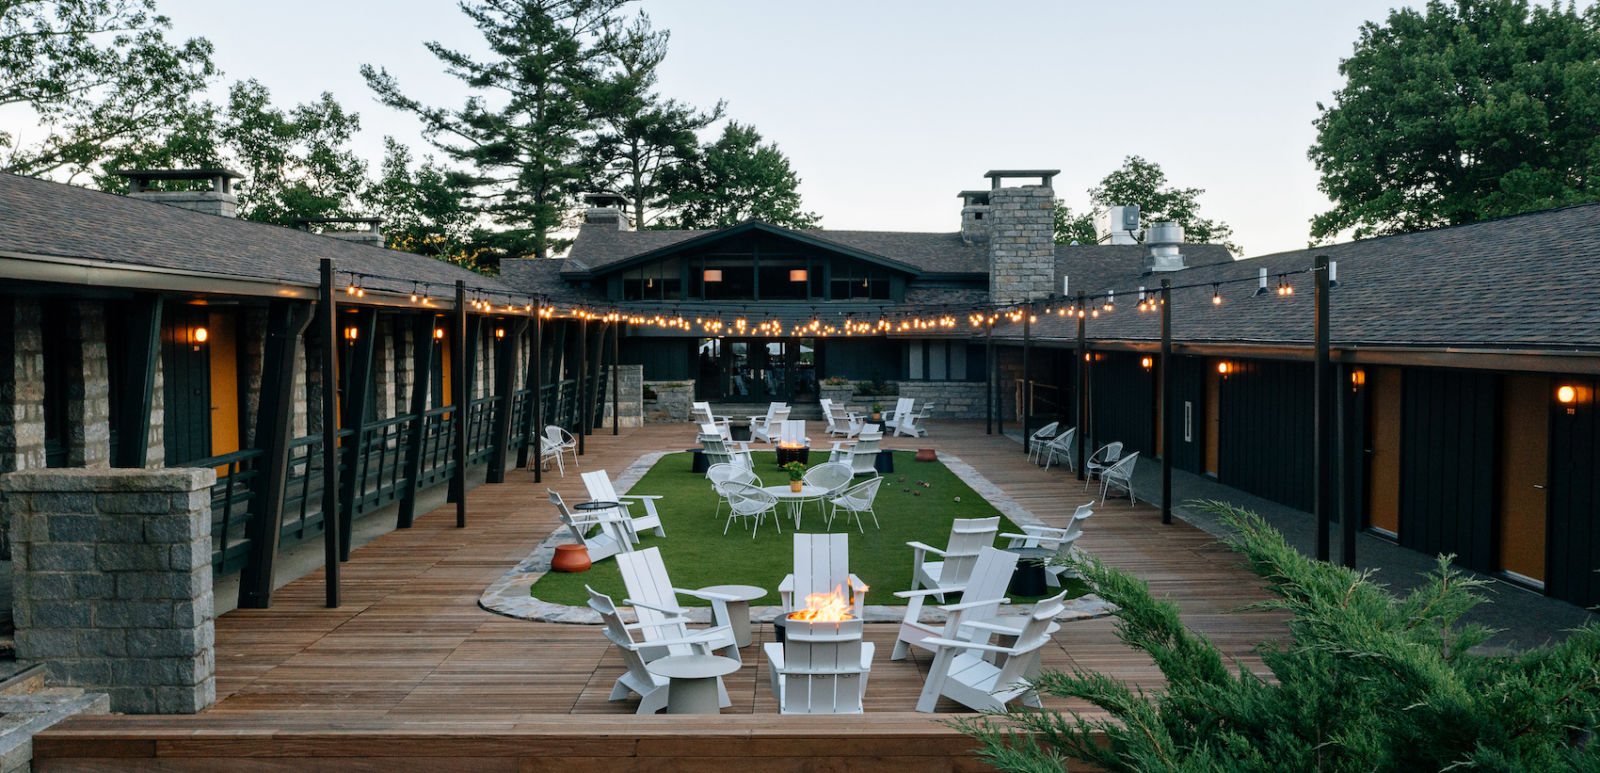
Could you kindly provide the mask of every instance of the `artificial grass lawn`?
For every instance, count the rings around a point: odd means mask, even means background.
[[[659,546],[669,578],[675,587],[693,589],[714,585],[743,584],[767,589],[768,595],[751,603],[756,606],[779,604],[778,585],[792,570],[794,529],[785,504],[777,507],[784,533],[774,530],[771,518],[764,521],[755,539],[738,520],[723,534],[727,511],[714,518],[718,500],[705,475],[691,472],[691,453],[665,455],[629,492],[664,496],[655,502],[667,536],[658,538],[652,530],[641,531],[641,548]],[[867,604],[904,605],[905,600],[892,595],[911,586],[913,550],[904,543],[915,540],[937,548],[945,548],[952,522],[958,518],[985,518],[1000,513],[940,462],[916,462],[910,451],[894,453],[895,473],[887,474],[874,505],[881,530],[864,515],[864,533],[842,512],[828,529],[826,515],[809,502],[802,518],[802,533],[849,532],[850,569],[868,585]],[[578,606],[587,605],[586,584],[608,595],[620,606],[627,596],[616,561],[610,557],[579,573],[548,572],[532,586],[531,595],[542,600]],[[752,460],[765,485],[786,485],[788,475],[777,467],[774,452],[755,452]],[[1065,580],[1073,598],[1084,594],[1087,588],[1077,580]],[[1018,532],[1018,528],[1002,515],[999,533]],[[681,595],[680,604],[707,606],[707,602]],[[1039,597],[1009,597],[1015,602],[1033,601]],[[997,538],[997,547],[1007,542]]]

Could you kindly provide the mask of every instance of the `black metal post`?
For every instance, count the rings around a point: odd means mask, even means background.
[[[505,477],[515,399],[515,375],[521,335],[527,324],[525,319],[519,319],[509,326],[504,318],[496,323],[494,335],[496,344],[495,371],[495,396],[498,401],[493,428],[493,444],[486,480],[491,483],[503,483]]]
[[[1004,416],[1003,383],[1001,376],[1001,350],[997,347],[993,361],[993,369],[992,382],[994,386],[995,402],[995,413],[996,433],[1004,437]]]
[[[612,432],[614,436],[619,434],[619,388],[618,381],[620,365],[619,361],[620,351],[620,321],[615,321],[610,324],[611,348],[611,370],[610,374],[612,411]]]
[[[453,401],[455,410],[454,447],[455,468],[451,484],[456,510],[457,528],[464,528],[466,524],[466,496],[467,440],[470,411],[472,374],[468,370],[467,348],[475,346],[476,341],[468,337],[467,305],[464,281],[457,280],[455,290],[454,334],[455,345],[452,355],[455,377],[452,382]]]
[[[986,329],[985,344],[985,372],[988,377],[985,392],[986,396],[985,407],[986,434],[993,434],[994,396],[996,388],[992,378],[995,371],[993,345],[993,329],[992,324],[985,320]]]
[[[1319,255],[1315,257],[1313,274],[1315,290],[1314,377],[1314,476],[1313,505],[1317,531],[1316,538],[1317,560],[1328,561],[1330,556],[1330,522],[1332,511],[1330,504],[1328,436],[1331,408],[1328,378],[1330,371],[1330,357],[1328,319],[1328,259],[1326,255]]]
[[[238,602],[240,608],[269,608],[274,584],[274,565],[280,537],[292,432],[294,372],[300,353],[301,338],[312,318],[312,305],[297,301],[273,301],[269,307],[264,346],[262,383],[255,435],[255,447],[263,449],[265,453],[256,489],[258,506],[246,526],[251,554],[241,575]],[[143,328],[134,328],[143,336]]]
[[[334,268],[331,260],[324,258],[321,262],[321,278],[317,329],[322,340],[321,363],[322,464],[323,468],[323,482],[321,505],[324,530],[325,603],[328,608],[337,608],[340,603],[340,539],[338,454],[337,375],[337,311],[334,290]]]
[[[412,375],[409,413],[414,417],[408,432],[405,471],[406,483],[397,518],[396,528],[411,528],[415,517],[416,498],[420,489],[421,462],[427,431],[427,418],[434,352],[436,345],[435,331],[436,319],[432,313],[423,313],[414,318],[412,330]]]
[[[585,437],[588,433],[588,425],[586,401],[587,337],[587,319],[580,318],[578,322],[577,350],[578,354],[577,381],[575,385],[577,396],[575,402],[579,414],[578,419],[578,452],[580,456],[586,454],[585,443]]]
[[[1077,334],[1076,361],[1078,378],[1077,389],[1077,420],[1076,425],[1077,435],[1076,472],[1078,480],[1086,480],[1085,463],[1085,447],[1090,442],[1088,413],[1089,409],[1088,394],[1089,376],[1088,372],[1089,360],[1086,336],[1087,298],[1085,291],[1079,290],[1077,306],[1079,312]]]
[[[1334,388],[1336,416],[1336,443],[1335,456],[1337,511],[1339,515],[1341,536],[1341,564],[1354,569],[1356,565],[1356,531],[1355,517],[1352,511],[1350,493],[1346,485],[1349,477],[1349,463],[1347,452],[1346,404],[1350,388],[1346,376],[1347,368],[1341,363],[1337,368]]]
[[[1026,455],[1030,450],[1030,441],[1029,436],[1031,428],[1030,417],[1031,410],[1030,385],[1031,324],[1033,313],[1033,307],[1031,303],[1023,308],[1023,338],[1020,388],[1018,393],[1019,409],[1023,439],[1023,450]]]
[[[542,451],[544,426],[542,390],[544,366],[541,361],[543,356],[543,330],[541,309],[536,307],[532,327],[530,356],[531,387],[533,395],[533,405],[531,411],[533,429],[536,433],[531,441],[533,466],[536,483],[542,482]]]
[[[1161,403],[1160,417],[1162,438],[1162,510],[1162,524],[1170,524],[1172,520],[1171,510],[1172,490],[1172,458],[1174,454],[1174,428],[1175,412],[1171,389],[1172,347],[1170,326],[1171,280],[1162,278],[1160,319],[1161,323],[1161,338],[1159,386]]]

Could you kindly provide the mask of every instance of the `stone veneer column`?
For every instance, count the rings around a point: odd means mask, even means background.
[[[71,326],[65,338],[69,349],[65,358],[69,372],[67,376],[69,387],[67,409],[66,467],[102,467],[110,465],[109,376],[106,330],[107,321],[104,305],[98,302],[75,302],[68,317]]]
[[[130,469],[50,469],[0,475],[0,506],[10,519],[14,542],[14,607],[18,661],[22,664],[45,663],[54,682],[109,693],[112,711],[132,713],[195,713],[215,700],[210,488],[216,477],[211,469],[134,470]]]
[[[1055,291],[1055,265],[1053,235],[1055,198],[1052,189],[1040,185],[993,189],[990,193],[989,218],[989,281],[991,300],[998,303],[1008,303],[1046,297]]]
[[[43,398],[44,386],[41,320],[43,311],[37,302],[14,298],[2,298],[0,302],[0,473],[45,467]]]
[[[640,427],[643,422],[643,390],[642,365],[619,365],[618,370],[618,406],[620,414],[619,427]],[[608,384],[604,400],[604,411],[603,428],[609,428],[612,414],[611,392]]]

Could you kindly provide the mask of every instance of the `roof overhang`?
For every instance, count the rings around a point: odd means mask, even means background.
[[[679,253],[706,247],[721,241],[750,233],[762,233],[775,236],[913,276],[921,276],[920,270],[914,266],[880,255],[852,248],[805,233],[758,221],[748,221],[741,224],[662,247],[602,266],[561,272],[562,278],[570,280],[591,279],[612,274],[630,267]]]

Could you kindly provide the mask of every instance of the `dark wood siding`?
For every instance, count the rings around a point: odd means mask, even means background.
[[[1139,452],[1146,458],[1154,457],[1155,397],[1155,375],[1153,370],[1147,371],[1140,366],[1140,358],[1147,355],[1124,353],[1098,353],[1090,371],[1093,382],[1091,389],[1093,441],[1096,448],[1117,440],[1124,443],[1123,454]]]
[[[904,376],[905,342],[882,339],[862,338],[848,340],[832,339],[817,342],[822,350],[823,370],[821,377],[843,377],[855,381],[880,381],[901,380]]]
[[[650,381],[673,381],[694,379],[699,377],[698,353],[696,348],[698,339],[671,338],[645,336],[625,337],[620,342],[620,357],[623,364],[638,364],[643,366],[643,379]]]
[[[163,385],[163,427],[166,466],[173,467],[211,455],[210,396],[209,359],[206,344],[195,343],[196,331],[208,325],[208,314],[203,307],[174,306],[167,307],[164,320],[162,373]]]
[[[1409,369],[1404,373],[1402,408],[1399,540],[1403,546],[1429,554],[1453,553],[1460,564],[1478,571],[1494,570],[1493,527],[1498,378],[1492,374],[1436,369]]]
[[[1313,413],[1312,366],[1308,363],[1229,360],[1231,371],[1220,383],[1219,407],[1218,480],[1225,484],[1301,510],[1310,511],[1313,504]]]
[[[1173,405],[1174,414],[1172,463],[1175,468],[1198,474],[1202,473],[1204,443],[1207,424],[1205,414],[1205,360],[1197,357],[1173,356],[1172,388],[1175,399]],[[1185,404],[1189,404],[1189,439],[1185,440]]]
[[[1600,604],[1600,576],[1595,570],[1600,567],[1600,493],[1600,413],[1597,409],[1596,390],[1600,390],[1600,382],[1563,379],[1555,383],[1574,386],[1579,392],[1578,402],[1568,407],[1553,400],[1549,465],[1549,533],[1546,588],[1549,595],[1585,606]]]

